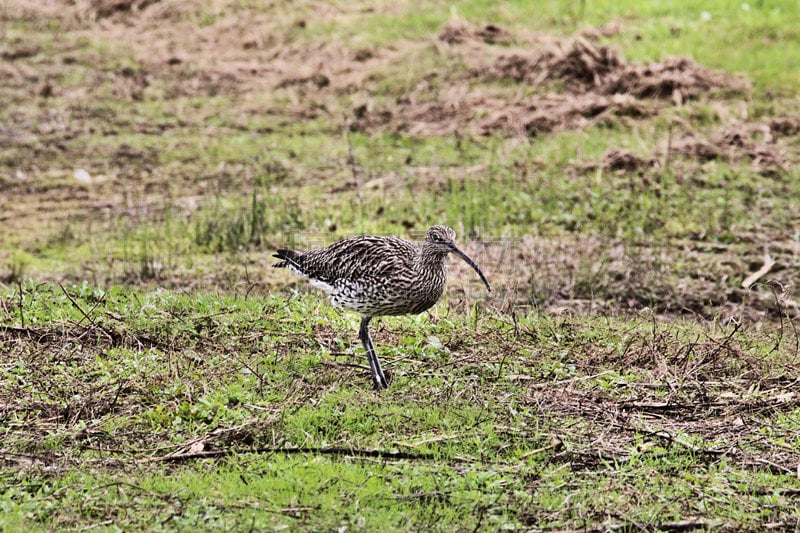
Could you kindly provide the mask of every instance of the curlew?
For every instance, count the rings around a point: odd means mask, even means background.
[[[280,268],[288,268],[298,275],[309,279],[310,283],[328,293],[332,304],[336,307],[360,313],[362,317],[360,325],[359,335],[368,357],[371,372],[377,389],[386,389],[388,384],[377,356],[368,328],[371,318],[378,316],[417,314],[429,309],[437,302],[444,291],[447,273],[446,257],[450,252],[460,257],[475,270],[490,292],[489,283],[478,265],[455,244],[455,231],[444,225],[434,225],[426,233],[424,242],[420,244],[394,237],[358,236],[342,239],[327,247],[303,252],[281,249],[273,256],[281,260],[272,266]]]

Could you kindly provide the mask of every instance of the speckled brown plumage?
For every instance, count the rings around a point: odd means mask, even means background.
[[[423,244],[419,244],[393,237],[361,236],[346,238],[324,248],[301,252],[284,249],[278,250],[274,257],[281,259],[274,267],[285,267],[310,280],[311,284],[328,292],[333,306],[362,314],[360,336],[367,352],[376,386],[381,389],[388,385],[379,364],[368,330],[369,320],[375,316],[414,314],[427,310],[436,303],[444,291],[447,275],[446,258],[449,253],[455,253],[473,267],[489,290],[488,282],[478,265],[455,245],[455,233],[450,227],[437,225],[428,229]]]

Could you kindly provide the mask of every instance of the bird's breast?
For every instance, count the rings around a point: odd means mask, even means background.
[[[338,307],[373,316],[413,314],[420,313],[434,306],[444,291],[446,277],[443,272],[438,275],[416,273],[410,276],[365,278],[357,280],[340,280],[331,295],[331,302]]]

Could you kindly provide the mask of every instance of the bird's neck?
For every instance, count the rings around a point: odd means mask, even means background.
[[[446,263],[447,253],[443,253],[425,246],[422,246],[419,251],[415,260],[415,269],[418,271],[446,271]]]

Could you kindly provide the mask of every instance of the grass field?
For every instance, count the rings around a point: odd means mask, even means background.
[[[0,531],[102,530],[569,531],[798,530],[800,523],[800,342],[797,280],[800,275],[800,91],[800,8],[795,1],[577,2],[300,2],[101,0],[45,3],[13,0],[0,5],[0,239]],[[375,393],[358,335],[359,316],[334,310],[320,294],[271,264],[276,247],[313,248],[353,234],[374,233],[417,239],[434,223],[449,224],[492,282],[490,294],[466,265],[453,262],[447,294],[424,315],[378,319],[372,329],[377,349],[393,381],[387,392]]]

